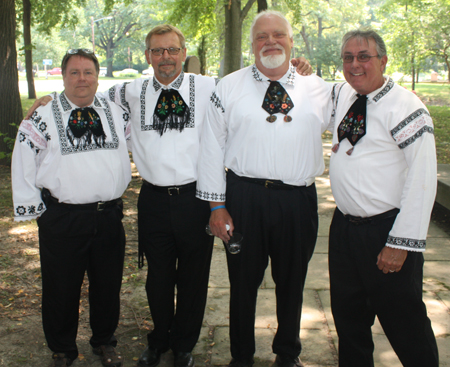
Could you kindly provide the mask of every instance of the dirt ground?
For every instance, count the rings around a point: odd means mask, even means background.
[[[12,209],[10,175],[9,167],[0,166],[0,366],[16,367],[23,366],[37,367],[48,366],[51,353],[47,347],[42,329],[40,312],[41,296],[41,282],[37,228],[35,221],[15,223],[12,217]],[[136,203],[142,181],[134,168],[132,181],[124,196],[124,223],[127,235],[126,255],[121,300],[121,316],[116,335],[119,343],[119,349],[124,358],[124,366],[134,366],[146,344],[146,335],[152,324],[144,289],[146,273],[146,268],[139,270],[137,266],[137,218]],[[80,355],[73,367],[101,366],[99,358],[93,354],[89,345],[90,331],[88,320],[88,283],[86,279],[82,289],[78,343]],[[447,210],[436,208],[432,220],[450,234],[450,217]],[[208,365],[206,360],[204,366]]]
[[[51,353],[47,347],[42,329],[41,318],[41,282],[37,228],[36,221],[17,223],[13,221],[9,167],[0,166],[0,315],[0,366],[14,367],[19,366],[41,367],[50,364]],[[127,235],[127,241],[121,300],[121,316],[116,335],[127,366],[134,366],[146,343],[146,335],[152,324],[144,289],[146,273],[146,267],[140,270],[137,266],[137,213],[136,208],[137,198],[142,179],[134,172],[132,181],[124,196],[124,223]],[[92,354],[89,344],[90,337],[88,299],[88,282],[86,278],[82,290],[80,305],[80,319],[78,336],[80,356],[73,366],[101,366],[99,358]]]

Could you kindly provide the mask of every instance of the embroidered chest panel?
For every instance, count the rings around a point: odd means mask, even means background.
[[[56,126],[62,155],[65,155],[103,149],[118,149],[119,144],[119,140],[114,123],[113,117],[109,105],[106,100],[102,98],[101,100],[106,107],[104,110],[106,116],[106,120],[101,123],[109,126],[109,133],[97,134],[97,131],[89,127],[85,128],[85,132],[80,136],[73,134],[73,129],[63,121],[62,113],[55,98],[52,102],[52,111]],[[60,100],[64,111],[68,111],[72,108],[63,95],[62,94]],[[101,107],[101,105],[96,97],[94,103],[96,107]]]
[[[149,86],[149,78],[143,82],[140,98],[140,117],[141,131],[156,130],[154,126],[152,121],[153,115],[153,110],[146,122],[146,95],[148,87],[153,88],[156,86]],[[195,128],[195,75],[189,75],[189,106],[188,106],[190,114],[189,121],[183,126],[186,128]],[[155,98],[157,99],[157,95]]]

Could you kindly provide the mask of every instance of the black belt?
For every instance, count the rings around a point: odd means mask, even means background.
[[[296,189],[303,188],[306,186],[300,186],[290,185],[283,182],[281,180],[265,179],[256,178],[241,176],[236,175],[234,172],[228,169],[227,174],[228,174],[237,178],[240,180],[256,184],[261,185],[268,189],[287,190],[291,190]]]
[[[351,223],[357,225],[372,223],[373,223],[389,218],[396,216],[398,214],[400,210],[396,208],[374,216],[368,217],[357,217],[349,215],[344,215],[345,218]]]
[[[150,183],[144,180],[144,185],[146,185],[152,188],[153,190],[158,192],[165,193],[171,196],[174,195],[179,195],[183,193],[195,190],[196,186],[196,182],[193,182],[188,184],[177,186],[157,186]]]
[[[122,199],[120,198],[109,201],[104,201],[86,204],[72,204],[60,202],[55,198],[51,196],[46,196],[44,200],[45,205],[51,204],[51,205],[55,204],[76,210],[84,210],[101,211],[108,208],[116,205],[121,203]]]

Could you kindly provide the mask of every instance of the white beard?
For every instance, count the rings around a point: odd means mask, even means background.
[[[262,64],[265,68],[272,69],[280,67],[285,61],[286,60],[286,56],[284,48],[280,47],[276,47],[282,51],[282,54],[274,55],[263,56],[263,52],[265,51],[266,47],[266,46],[261,49],[260,54],[260,60]]]

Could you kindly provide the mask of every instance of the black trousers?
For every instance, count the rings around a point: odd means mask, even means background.
[[[425,305],[422,300],[423,266],[423,253],[409,251],[406,260],[400,272],[384,274],[376,265],[378,255],[384,247],[389,233],[395,220],[393,217],[369,223],[357,225],[350,223],[337,208],[330,227],[329,248],[329,257],[331,305],[339,339],[339,367],[369,367],[374,366],[373,355],[374,348],[371,330],[376,314],[388,339],[403,365],[407,367],[425,366],[434,367],[439,366],[437,345]]]
[[[47,203],[48,208],[38,220],[43,293],[42,306],[43,328],[49,347],[53,352],[64,353],[74,360],[78,355],[76,342],[79,314],[79,304],[81,287],[86,270],[89,278],[89,297],[90,325],[93,333],[90,343],[93,348],[109,344],[115,346],[117,342],[114,335],[118,323],[120,311],[120,296],[125,246],[125,235],[122,223],[123,211],[121,199],[117,204],[102,211],[79,209],[56,203]]]
[[[252,358],[255,352],[255,335],[254,330],[257,293],[263,279],[270,255],[272,269],[272,274],[276,287],[278,329],[273,342],[273,353],[297,358],[301,351],[301,344],[299,336],[304,284],[309,262],[315,247],[318,226],[317,197],[315,185],[288,190],[267,189],[263,186],[241,180],[232,174],[227,174],[227,197],[226,206],[233,220],[235,231],[243,234],[242,250],[239,254],[233,255],[227,253],[229,276],[231,288],[230,307],[230,332],[231,354],[233,358],[240,360]]]
[[[138,204],[139,241],[144,250],[148,265],[148,271],[146,287],[148,301],[154,325],[154,329],[148,335],[148,345],[160,349],[170,348],[176,352],[191,352],[198,340],[203,319],[207,296],[209,275],[213,244],[213,237],[206,235],[205,228],[209,221],[210,211],[208,202],[195,198],[195,185],[192,191],[186,192],[176,195],[155,191],[151,186],[144,184],[141,189]],[[176,312],[174,300],[176,286]]]

